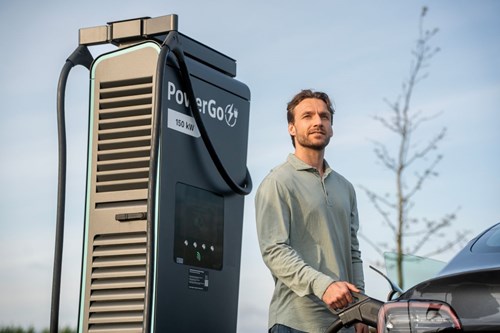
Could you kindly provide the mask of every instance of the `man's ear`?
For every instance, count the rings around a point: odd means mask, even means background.
[[[293,123],[288,123],[288,131],[291,136],[295,136],[296,134],[296,129]]]

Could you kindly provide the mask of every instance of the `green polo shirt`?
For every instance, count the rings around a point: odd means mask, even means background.
[[[275,288],[270,305],[269,318],[269,328],[278,323],[311,333],[322,332],[336,319],[321,299],[327,287],[333,282],[339,280],[351,282],[363,292],[364,288],[362,263],[357,234],[359,224],[355,192],[352,184],[339,174],[331,169],[325,161],[325,171],[322,179],[317,170],[290,153],[286,162],[275,168],[265,178],[259,187],[255,199],[257,229],[260,248],[264,261],[270,270],[275,282]]]

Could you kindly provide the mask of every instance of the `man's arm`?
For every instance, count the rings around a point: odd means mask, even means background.
[[[266,178],[261,184],[257,192],[255,199],[257,231],[261,253],[264,261],[274,276],[280,280],[298,295],[303,296],[310,294],[315,294],[320,300],[324,294],[327,287],[335,281],[335,277],[331,277],[320,272],[314,269],[304,261],[298,253],[291,247],[289,242],[290,222],[290,202],[287,191],[281,187],[282,186],[272,179]]]

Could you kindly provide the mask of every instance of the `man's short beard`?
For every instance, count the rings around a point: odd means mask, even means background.
[[[330,142],[330,138],[328,136],[323,142],[316,144],[312,143],[310,140],[306,139],[304,140],[298,137],[296,137],[296,144],[298,144],[303,147],[318,151],[324,150],[329,143]]]

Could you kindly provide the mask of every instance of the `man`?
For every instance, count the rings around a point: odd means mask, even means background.
[[[269,332],[304,332],[315,333],[324,332],[336,318],[331,310],[340,309],[352,302],[351,291],[361,292],[364,287],[362,263],[357,236],[358,224],[358,215],[354,188],[344,177],[332,170],[324,158],[325,148],[333,135],[332,118],[334,112],[330,99],[326,93],[302,90],[287,105],[288,130],[295,150],[294,154],[290,154],[286,162],[273,169],[260,185],[255,198],[258,237],[263,259],[273,275],[275,287],[270,306],[269,317]],[[368,332],[367,326],[357,323],[356,332]]]

